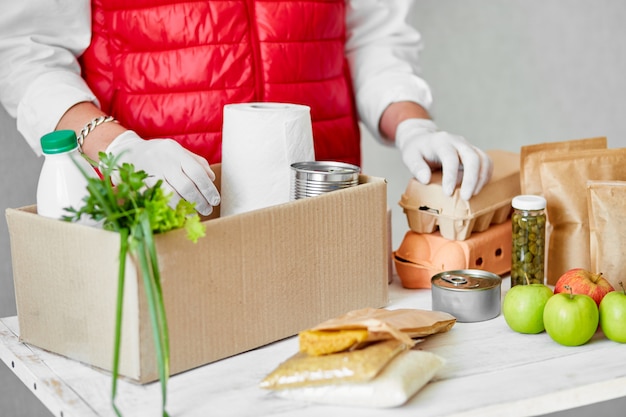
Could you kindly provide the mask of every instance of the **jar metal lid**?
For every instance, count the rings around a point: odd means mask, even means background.
[[[513,208],[521,210],[542,210],[546,208],[547,203],[545,198],[541,196],[533,195],[518,195],[512,199],[512,204]]]

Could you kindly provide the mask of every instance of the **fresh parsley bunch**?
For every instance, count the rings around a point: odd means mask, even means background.
[[[113,377],[111,401],[117,415],[122,416],[115,403],[119,366],[123,297],[126,258],[129,253],[136,259],[140,268],[146,294],[155,344],[159,377],[162,389],[162,414],[167,417],[166,406],[167,382],[169,375],[169,339],[154,234],[185,227],[188,238],[194,243],[205,234],[205,227],[201,222],[193,204],[181,199],[174,209],[168,205],[172,194],[166,194],[161,187],[162,180],[158,180],[153,186],[147,186],[145,182],[149,175],[144,171],[136,171],[133,164],[125,163],[118,166],[118,158],[111,154],[99,153],[101,178],[94,178],[83,173],[87,179],[88,194],[83,200],[85,204],[78,209],[66,208],[69,214],[63,218],[68,221],[77,221],[83,216],[87,216],[98,222],[102,222],[103,229],[120,233],[120,242],[114,354],[112,371]],[[116,173],[116,187],[111,181]]]

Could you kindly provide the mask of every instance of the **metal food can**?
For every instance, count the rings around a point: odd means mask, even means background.
[[[316,196],[328,192],[358,185],[360,170],[358,166],[341,162],[321,161],[305,161],[291,164],[292,171],[290,200],[295,200],[308,197]]]
[[[431,278],[432,310],[446,312],[455,316],[458,322],[474,322],[487,320],[497,317],[501,310],[501,278],[497,275],[483,270],[466,269],[446,271],[436,274]]]

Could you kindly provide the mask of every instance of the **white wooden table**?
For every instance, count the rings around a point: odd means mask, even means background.
[[[609,341],[599,331],[588,344],[578,347],[564,347],[553,342],[547,334],[531,335],[516,334],[507,327],[503,316],[477,323],[457,323],[449,333],[432,336],[417,346],[422,349],[434,352],[448,360],[435,378],[404,406],[385,410],[323,406],[281,399],[258,387],[259,381],[280,363],[297,351],[297,338],[288,339],[172,377],[168,387],[168,410],[171,416],[267,416],[312,417],[340,415],[344,417],[393,416],[531,416],[568,409],[626,396],[626,346]],[[110,374],[18,342],[19,331],[16,317],[0,319],[0,358],[16,375],[57,417],[114,416],[109,400],[111,381]],[[118,390],[118,403],[125,416],[157,416],[160,412],[160,387],[157,382],[143,386],[121,380]],[[401,288],[396,281],[391,286],[389,308],[431,308],[430,290],[409,290]],[[506,278],[502,285],[503,294],[510,286]]]

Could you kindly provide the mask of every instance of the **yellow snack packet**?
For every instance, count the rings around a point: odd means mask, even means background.
[[[299,350],[310,355],[321,355],[356,349],[375,341],[395,339],[410,347],[416,343],[412,338],[423,337],[437,333],[448,331],[456,322],[455,317],[445,312],[415,309],[400,309],[394,310],[369,308],[350,311],[344,315],[331,319],[320,324],[299,334]]]
[[[299,333],[299,339],[300,351],[310,355],[317,356],[344,351],[357,347],[368,339],[368,329],[348,329],[346,330],[332,330],[328,331],[310,330],[306,330]]]

